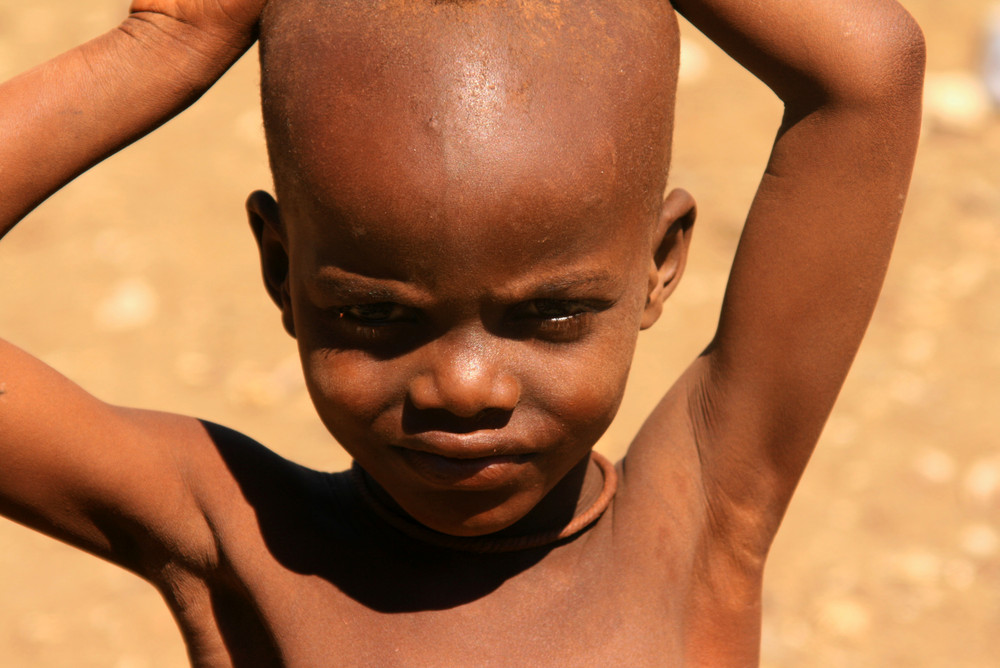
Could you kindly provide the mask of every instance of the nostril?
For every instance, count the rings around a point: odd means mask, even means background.
[[[405,434],[414,434],[432,431],[440,431],[448,433],[469,433],[481,430],[496,430],[504,428],[510,421],[512,414],[511,410],[492,408],[485,409],[472,416],[462,416],[441,408],[419,408],[408,400],[404,405],[402,416],[402,426]]]

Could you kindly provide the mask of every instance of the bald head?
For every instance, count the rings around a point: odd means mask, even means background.
[[[587,197],[607,202],[608,198],[643,199],[653,212],[659,203],[668,167],[677,63],[677,27],[669,4],[660,0],[287,0],[269,3],[261,28],[262,94],[269,153],[282,208],[304,195],[335,211],[359,211],[376,204],[389,217],[418,205],[444,216],[498,198],[579,196],[571,181],[587,181]]]

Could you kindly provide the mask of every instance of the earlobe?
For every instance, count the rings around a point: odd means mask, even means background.
[[[674,290],[685,268],[692,229],[696,216],[696,205],[693,197],[686,190],[674,189],[663,201],[652,244],[653,254],[650,264],[647,299],[640,326],[643,330],[652,326],[661,315],[664,302]]]
[[[256,191],[249,196],[246,205],[248,219],[259,249],[263,277],[266,290],[271,298],[281,311],[283,326],[294,339],[295,330],[288,285],[289,275],[289,259],[287,247],[287,239],[278,204],[270,194],[262,191]]]

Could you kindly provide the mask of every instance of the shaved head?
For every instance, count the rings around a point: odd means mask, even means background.
[[[257,192],[247,204],[267,286],[299,348],[309,392],[328,430],[405,512],[428,527],[455,535],[480,535],[552,515],[567,517],[599,484],[585,457],[612,420],[621,400],[639,330],[653,322],[683,267],[692,210],[663,195],[669,158],[679,41],[672,7],[663,0],[270,0],[261,25],[262,93],[268,144],[278,199]],[[465,447],[453,455],[413,441],[430,432],[496,439],[493,453],[513,452],[518,462],[496,462],[471,477],[444,471],[472,452]]]
[[[486,206],[493,199],[580,197],[572,182],[587,182],[586,196],[606,203],[610,198],[643,199],[653,214],[660,204],[669,160],[678,48],[677,26],[669,3],[658,0],[285,0],[269,2],[261,26],[262,94],[267,140],[279,201],[286,216],[295,219],[294,202],[304,196],[321,203],[324,209],[360,215],[377,205],[379,215],[393,217],[419,206],[434,216],[461,216],[464,206]]]

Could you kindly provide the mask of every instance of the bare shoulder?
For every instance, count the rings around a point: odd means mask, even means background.
[[[273,486],[305,485],[305,470],[278,456],[243,434],[187,416],[113,406],[97,399],[43,363],[6,342],[0,341],[0,390],[0,514],[118,564],[154,582],[172,565],[189,572],[209,573],[219,560],[220,531],[254,513],[249,501],[266,479]]]

